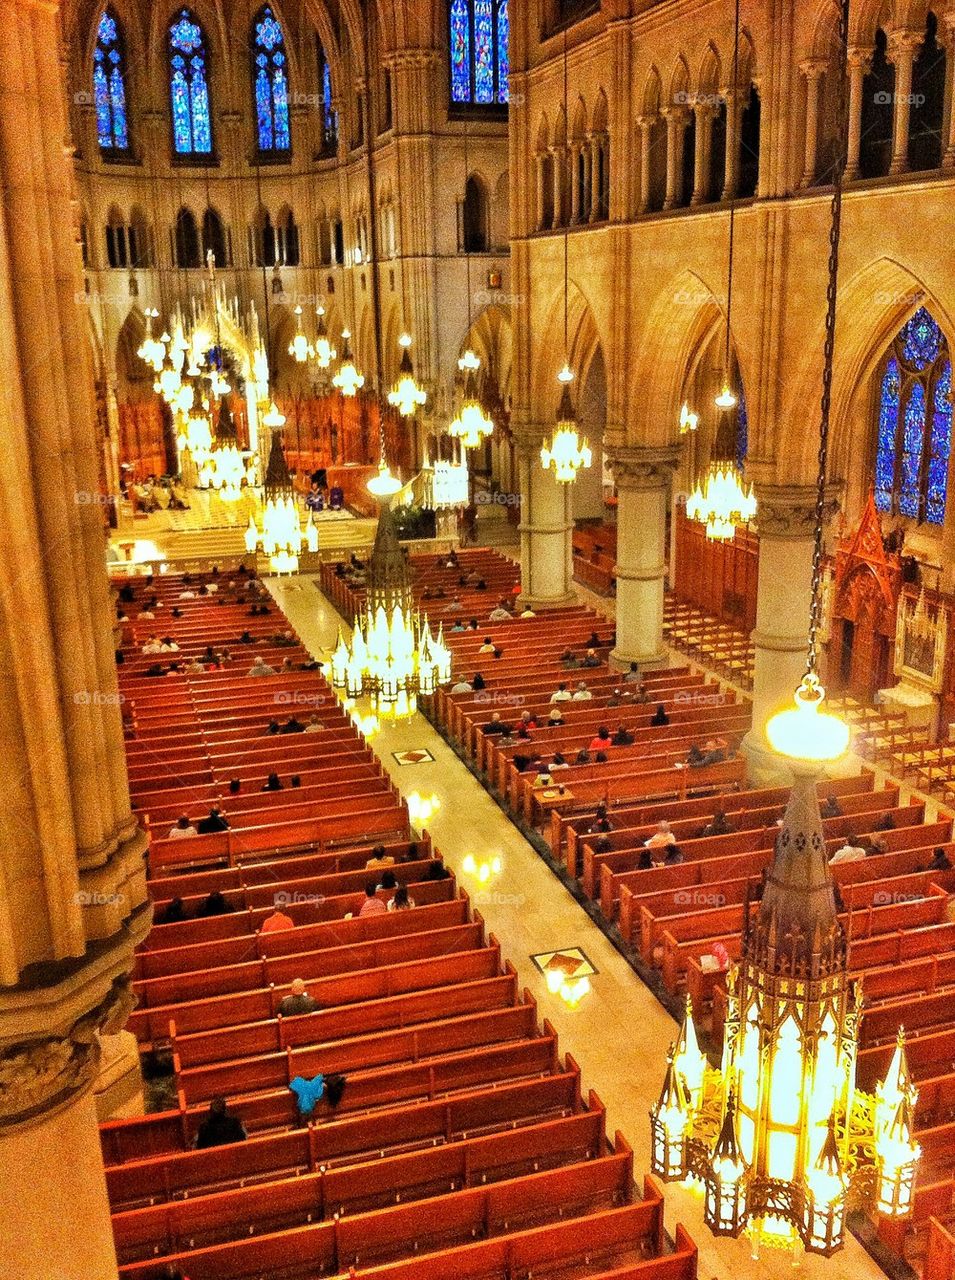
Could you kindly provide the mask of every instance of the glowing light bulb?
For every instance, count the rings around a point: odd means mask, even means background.
[[[722,409],[731,409],[737,405],[737,397],[729,385],[728,381],[725,380],[719,393],[715,398],[715,402],[716,406]]]
[[[820,711],[826,693],[815,673],[807,673],[794,695],[795,707],[775,714],[766,724],[766,736],[776,751],[793,759],[814,762],[826,762],[838,760],[849,749],[850,731],[848,725],[837,716]]]

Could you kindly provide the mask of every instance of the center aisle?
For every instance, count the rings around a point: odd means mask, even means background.
[[[520,985],[533,993],[542,1016],[555,1024],[563,1050],[585,1064],[587,1079],[607,1106],[609,1132],[619,1128],[634,1149],[636,1168],[650,1169],[648,1111],[660,1093],[668,1044],[675,1039],[678,1026],[423,715],[384,728],[370,743],[401,793],[436,794],[441,806],[426,827],[518,972]],[[699,1249],[699,1280],[782,1280],[793,1275],[790,1254],[769,1251],[754,1261],[747,1241],[715,1240],[703,1224],[701,1197],[680,1187],[666,1188],[667,1228],[672,1232],[678,1220],[686,1226]],[[342,619],[314,579],[302,576],[291,579],[266,578],[266,585],[313,656],[327,659],[336,642]],[[531,956],[579,947],[595,969],[590,992],[574,1011],[551,992]],[[813,1280],[875,1280],[884,1274],[850,1234],[843,1251],[831,1259],[805,1258],[798,1273]],[[461,867],[468,853],[480,859],[500,855],[502,873],[484,890]],[[425,749],[434,761],[400,766],[392,753]]]

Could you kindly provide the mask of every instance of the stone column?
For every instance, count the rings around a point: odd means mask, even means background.
[[[650,207],[651,161],[651,131],[657,117],[650,115],[640,116],[637,122],[641,132],[640,169],[640,189],[639,212],[644,213],[648,212]]]
[[[737,196],[740,142],[739,135],[740,95],[730,86],[721,90],[721,94],[726,103],[725,155],[724,184],[721,200],[732,200]]]
[[[871,68],[873,50],[856,47],[848,49],[849,101],[849,114],[847,144],[847,159],[845,173],[845,181],[853,181],[859,177],[860,167],[862,99],[865,76]]]
[[[949,136],[942,162],[942,168],[947,171],[955,170],[955,10],[950,10],[944,17],[947,37],[947,65],[949,76],[948,97],[950,105],[949,120]]]
[[[608,137],[606,133],[600,133],[592,136],[590,142],[591,199],[589,221],[593,223],[609,216],[609,206],[605,212],[602,208],[602,189],[601,174],[606,172],[606,167],[609,163],[609,154]]]
[[[536,187],[537,218],[535,219],[538,230],[544,230],[547,226],[545,211],[545,176],[544,161],[545,157],[543,153],[534,155]]]
[[[669,504],[672,477],[680,452],[676,447],[645,448],[624,447],[613,450],[608,457],[617,488],[617,643],[611,658],[623,668],[635,660],[643,666],[666,665],[667,652],[663,639],[663,624],[666,539],[666,517]]]
[[[521,503],[520,538],[521,547],[522,585],[521,603],[534,607],[569,603],[576,599],[572,585],[572,551],[571,538],[573,527],[572,504],[569,485],[557,481],[551,469],[545,471],[540,460],[541,441],[549,434],[550,427],[541,426],[538,430],[522,432],[517,444],[517,456]]]
[[[757,485],[759,549],[756,628],[753,634],[755,649],[752,728],[743,743],[749,761],[751,777],[757,782],[786,773],[765,738],[765,724],[773,713],[788,706],[805,671],[811,587],[815,513],[815,488],[810,486]],[[827,508],[827,516],[835,510],[834,502]]]
[[[581,146],[580,142],[574,142],[569,148],[568,153],[571,167],[570,172],[570,187],[571,199],[570,222],[573,226],[582,220],[582,212],[584,196],[581,179],[579,158],[581,154]]]
[[[913,71],[916,54],[922,43],[922,32],[901,30],[893,32],[889,41],[889,57],[896,67],[892,157],[889,172],[893,175],[909,171],[908,151],[910,124]]]
[[[823,59],[808,59],[799,64],[805,83],[805,135],[804,168],[799,184],[801,188],[807,188],[815,183],[818,161],[820,85],[827,65]]]
[[[690,201],[691,205],[699,205],[705,202],[709,196],[710,168],[710,158],[712,138],[712,123],[715,113],[714,105],[705,101],[697,101],[693,106],[696,124],[695,129],[694,186]]]
[[[0,753],[6,765],[0,845],[0,1275],[49,1275],[61,1280],[113,1280],[116,1268],[90,1089],[96,1078],[101,1033],[118,1032],[132,1004],[128,980],[134,947],[148,930],[143,837],[131,812],[113,648],[111,598],[106,575],[103,513],[99,501],[100,452],[91,376],[77,300],[83,290],[71,156],[67,148],[66,100],[57,5],[8,0],[1,5],[6,39],[0,52],[0,173],[0,343],[9,356],[0,404],[0,630]]]
[[[668,106],[661,111],[667,123],[667,170],[666,193],[663,207],[667,210],[678,206],[682,198],[682,166],[683,146],[688,116],[687,108],[680,106]]]
[[[580,199],[580,213],[579,220],[582,224],[592,220],[595,205],[593,176],[594,172],[593,153],[593,141],[589,136],[586,141],[582,143],[583,169],[583,178]]]
[[[562,227],[566,221],[566,186],[564,177],[567,163],[567,152],[565,147],[556,146],[551,149],[552,159],[553,205],[552,227]]]

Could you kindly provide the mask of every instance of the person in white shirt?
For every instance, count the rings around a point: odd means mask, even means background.
[[[192,825],[188,816],[182,815],[169,831],[167,838],[174,839],[192,837],[197,836],[197,829]]]
[[[197,658],[193,658],[186,666],[185,670],[190,673],[202,673],[206,670],[204,664]]]
[[[141,652],[145,655],[157,654],[163,651],[163,646],[158,637],[152,635],[147,642],[142,647]]]
[[[453,694],[458,694],[469,693],[473,691],[470,683],[465,680],[461,679],[451,686],[450,693]]]
[[[169,637],[164,637],[161,642],[160,649],[161,652],[179,652],[179,645]]]
[[[196,598],[196,593],[190,589],[186,589],[179,594],[179,599],[192,599]]]
[[[644,846],[648,849],[658,849],[667,847],[675,844],[676,840],[668,822],[664,820],[659,822],[658,827],[656,832],[644,842]]]
[[[852,844],[853,836],[847,836],[845,844],[833,853],[829,860],[830,865],[834,865],[862,860],[866,857],[865,850],[857,845]]]
[[[506,609],[499,605],[489,614],[489,620],[493,622],[497,622],[511,619],[511,615]]]
[[[304,732],[307,733],[311,733],[318,732],[324,729],[324,725],[320,721],[317,714],[313,713],[310,717],[308,722],[305,727]]]
[[[263,660],[261,656],[256,658],[247,674],[249,676],[266,676],[275,674],[275,669]]]
[[[551,704],[569,700],[573,697],[567,689],[566,684],[562,682],[556,691],[551,695],[550,700]]]
[[[572,696],[572,700],[579,701],[588,700],[592,700],[592,693],[586,686],[585,682],[582,681],[578,683],[577,688]]]

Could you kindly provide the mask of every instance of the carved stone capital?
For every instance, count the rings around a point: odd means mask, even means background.
[[[679,448],[674,446],[654,447],[618,447],[607,452],[606,459],[618,489],[653,489],[669,485],[679,460]]]
[[[810,81],[816,81],[821,78],[827,69],[828,64],[826,59],[818,57],[810,57],[800,62],[799,69],[803,76]]]
[[[96,1076],[99,1059],[99,1035],[119,1032],[136,1003],[128,976],[124,975],[114,980],[106,995],[96,1007],[79,1018],[63,1033],[4,1044],[0,1049],[0,1134],[13,1127],[27,1124],[41,1116],[45,1119],[52,1113],[69,1104],[92,1084]]]
[[[889,61],[894,62],[905,60],[913,61],[923,42],[925,31],[904,29],[899,29],[892,32],[889,36],[887,54]]]
[[[874,51],[872,47],[853,46],[847,50],[847,65],[850,71],[860,72],[864,74],[868,73],[871,69]]]
[[[756,524],[759,535],[774,538],[808,539],[813,537],[816,517],[816,486],[760,484],[756,482],[757,507]],[[839,509],[838,494],[836,488],[827,489],[823,520],[828,523]]]

